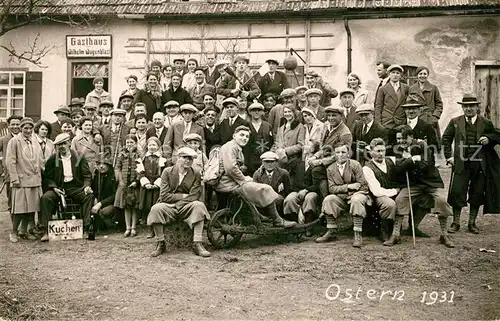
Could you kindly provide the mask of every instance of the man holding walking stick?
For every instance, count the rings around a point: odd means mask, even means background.
[[[441,231],[440,242],[451,249],[455,246],[447,234],[447,217],[453,214],[451,207],[447,202],[443,192],[444,185],[443,181],[435,164],[432,150],[427,145],[424,141],[418,141],[414,140],[414,134],[412,129],[407,125],[402,125],[395,128],[396,135],[402,135],[402,144],[397,152],[396,171],[396,177],[401,178],[405,178],[405,182],[400,182],[402,187],[405,186],[401,190],[395,201],[398,209],[394,224],[393,233],[388,241],[383,245],[393,245],[399,242],[399,238],[403,217],[410,214],[411,199],[426,195],[433,199],[435,211],[437,213]]]

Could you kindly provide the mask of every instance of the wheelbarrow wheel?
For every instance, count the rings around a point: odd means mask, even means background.
[[[226,208],[227,209],[222,209],[216,212],[213,217],[210,221],[207,227],[207,235],[210,242],[214,247],[219,249],[231,247],[239,242],[243,234],[244,233],[229,233],[224,230],[224,226],[231,226],[239,223],[233,221],[233,215],[230,210]]]

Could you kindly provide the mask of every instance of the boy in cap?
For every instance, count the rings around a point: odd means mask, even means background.
[[[321,121],[321,122],[325,122],[326,118],[325,107],[320,104],[321,102],[321,97],[323,93],[320,89],[316,88],[311,88],[306,90],[304,94],[307,100],[307,107],[314,111],[317,115],[317,119]]]
[[[84,230],[88,229],[90,222],[90,211],[94,198],[93,192],[91,187],[92,175],[86,158],[79,155],[70,149],[71,142],[69,134],[64,133],[58,135],[54,141],[57,152],[46,161],[43,176],[43,185],[45,192],[40,199],[40,213],[39,223],[45,230],[45,234],[42,236],[41,241],[48,241],[48,222],[54,213],[61,196],[64,195],[71,198],[75,202],[81,205],[81,217],[83,218]]]
[[[155,249],[151,254],[152,257],[156,257],[166,251],[166,247],[164,233],[164,226],[178,219],[182,219],[186,223],[193,229],[193,252],[197,255],[204,257],[209,257],[210,253],[203,247],[202,239],[204,220],[211,218],[204,203],[200,201],[201,193],[201,174],[192,168],[193,160],[197,157],[197,153],[189,147],[183,147],[178,150],[178,160],[174,165],[165,169],[161,176],[160,198],[158,203],[152,206],[147,219],[147,224],[153,228],[155,232],[156,244]]]
[[[57,117],[57,121],[52,123],[51,124],[51,135],[50,140],[54,140],[56,136],[62,133],[61,126],[61,120],[70,116],[70,112],[69,108],[63,105],[60,105],[58,109],[54,111],[54,113]]]
[[[401,82],[401,78],[404,71],[402,67],[398,65],[392,65],[388,68],[389,76],[389,81],[383,86],[379,90],[376,96],[375,105],[375,120],[389,130],[399,125],[403,124],[405,116],[404,110],[402,109],[401,105],[405,103],[409,90],[409,86]]]
[[[280,63],[275,59],[267,59],[265,63],[267,63],[269,67],[269,71],[263,76],[258,80],[258,85],[261,91],[262,96],[268,93],[272,93],[278,95],[285,89],[290,87],[286,74],[283,72],[276,70]]]
[[[328,83],[323,80],[316,71],[311,70],[306,72],[305,76],[306,84],[309,89],[315,88],[321,90],[321,97],[319,103],[322,107],[332,106],[331,99],[338,96],[338,92]]]
[[[475,235],[479,233],[476,223],[479,207],[483,205],[483,213],[500,213],[500,174],[498,170],[500,166],[500,160],[494,146],[500,144],[500,130],[494,127],[492,122],[479,114],[480,103],[474,94],[464,94],[462,99],[459,103],[462,107],[464,115],[452,119],[446,128],[442,139],[445,157],[452,166],[453,172],[448,197],[448,201],[453,208],[453,223],[450,228],[449,233],[457,233],[460,229],[460,217],[462,208],[469,206],[468,230]],[[452,144],[454,144],[454,151],[452,154]]]

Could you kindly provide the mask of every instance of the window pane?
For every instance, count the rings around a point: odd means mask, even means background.
[[[6,118],[7,116],[7,110],[5,109],[0,109],[0,117],[2,118]]]
[[[9,83],[9,74],[7,73],[0,73],[0,84],[4,84],[8,85]]]
[[[23,109],[13,109],[11,112],[12,116],[13,115],[25,116],[23,114]]]
[[[11,88],[11,97],[13,97],[22,98],[23,96],[23,88]]]
[[[7,97],[8,93],[8,89],[0,89],[0,97]]]
[[[0,108],[5,108],[6,110],[7,106],[8,100],[5,98],[0,98]]]
[[[11,108],[23,109],[23,99],[18,99],[12,98],[11,101]]]
[[[11,84],[14,85],[20,85],[24,84],[24,74],[20,73],[13,73],[11,79]]]
[[[109,68],[108,64],[83,64],[75,63],[77,64],[73,64],[73,76],[76,77],[83,77],[94,78],[98,76],[103,77],[108,77],[109,73]]]

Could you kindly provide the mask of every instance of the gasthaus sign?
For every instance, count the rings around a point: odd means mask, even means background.
[[[66,52],[67,58],[112,58],[112,35],[76,35],[72,36],[68,35],[66,38]]]

